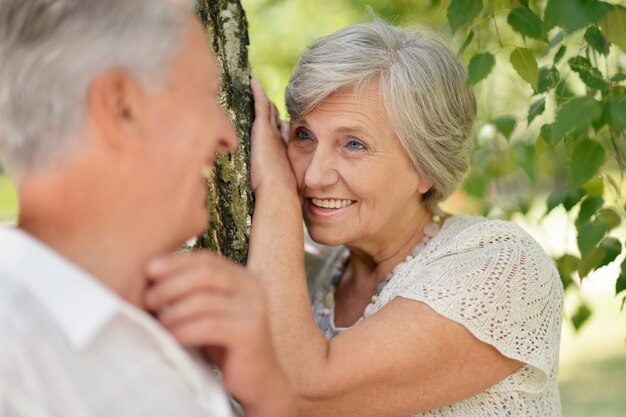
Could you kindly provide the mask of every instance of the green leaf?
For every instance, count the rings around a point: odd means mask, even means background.
[[[585,182],[581,187],[589,198],[602,197],[604,192],[604,184],[602,180],[598,178],[593,178]]]
[[[591,88],[603,91],[607,91],[608,87],[608,83],[604,79],[601,72],[591,64],[591,62],[586,58],[582,56],[577,56],[570,59],[568,62],[571,69],[576,72],[584,83]]]
[[[497,131],[499,132],[508,139],[513,131],[517,123],[517,119],[513,116],[509,115],[505,115],[497,118],[494,121]]]
[[[526,7],[521,7],[515,9],[510,12],[507,18],[508,24],[516,31],[524,36],[543,41],[547,41],[542,20],[536,14]]]
[[[538,92],[545,92],[550,90],[556,86],[559,80],[559,74],[558,70],[554,67],[543,67],[539,69],[538,80]]]
[[[626,8],[616,5],[601,23],[601,26],[605,37],[608,41],[618,45],[623,52],[626,52]]]
[[[565,33],[564,31],[560,31],[550,40],[549,44],[548,51],[552,49],[559,44],[560,44],[563,39],[564,39]]]
[[[602,106],[595,100],[590,97],[584,96],[582,97],[575,97],[562,105],[560,109],[558,109],[555,122],[552,128],[550,142],[555,144],[565,137],[574,133],[590,125],[592,121],[602,114]]]
[[[552,132],[554,125],[555,124],[545,124],[541,126],[540,133],[540,137],[552,148],[553,148],[557,145],[559,141],[553,141],[552,138]]]
[[[466,193],[471,196],[482,200],[485,196],[487,188],[490,183],[492,179],[489,175],[479,170],[472,170],[464,182],[463,188]]]
[[[586,321],[590,318],[592,313],[590,309],[585,305],[581,304],[574,315],[571,319],[572,324],[577,331],[581,328]]]
[[[573,273],[577,271],[580,263],[580,259],[575,256],[568,254],[566,254],[556,260],[556,266],[565,290],[572,282],[573,284],[572,277]]]
[[[558,81],[557,85],[554,90],[554,96],[558,110],[564,103],[576,96],[574,92],[569,86],[565,79],[563,79]]]
[[[619,132],[626,130],[626,98],[623,98],[616,102],[610,103],[609,108],[609,125],[614,131]]]
[[[530,144],[523,144],[519,142],[512,147],[513,156],[517,165],[525,172],[529,179],[532,184],[536,184],[538,175],[537,168],[535,152],[535,146]]]
[[[603,18],[614,6],[597,0],[549,0],[544,13],[544,29],[546,32],[554,26],[562,27],[566,32],[570,33],[594,23]]]
[[[608,230],[607,226],[601,219],[597,218],[594,221],[586,223],[577,228],[578,232],[577,243],[583,259],[593,250],[604,237]]]
[[[479,15],[482,10],[482,0],[452,0],[447,10],[447,17],[453,34],[463,25],[472,23],[475,18]]]
[[[609,45],[597,26],[589,26],[584,34],[584,38],[591,47],[600,53],[604,55],[608,54],[609,49]]]
[[[513,67],[521,78],[530,84],[533,90],[537,90],[538,78],[538,66],[535,58],[532,52],[525,48],[515,48],[510,57],[510,61]]]
[[[619,82],[625,80],[626,80],[626,74],[621,72],[615,74],[611,77],[611,81],[615,82]]]
[[[545,98],[541,98],[541,99],[535,102],[530,106],[527,119],[527,125],[530,125],[535,118],[540,115],[545,111]]]
[[[469,45],[473,39],[474,35],[474,31],[472,30],[470,30],[464,42],[459,50],[458,55],[462,55],[465,50]]]
[[[600,247],[596,247],[591,250],[587,255],[582,258],[578,271],[579,275],[581,279],[585,277],[592,271],[600,267],[601,262],[605,258],[606,254],[605,249]]]
[[[546,214],[552,211],[556,207],[562,204],[566,197],[568,193],[568,189],[561,190],[555,190],[548,196],[547,201],[547,210]]]
[[[579,227],[588,222],[595,213],[601,208],[604,203],[604,199],[601,197],[596,197],[592,198],[586,198],[581,204],[579,212],[577,218],[575,222],[576,226]]]
[[[622,251],[622,246],[619,240],[611,237],[607,237],[601,242],[600,247],[605,251],[605,256],[596,269],[607,265],[614,261],[618,257]]]
[[[626,260],[625,258],[622,262],[621,267],[621,272],[616,282],[616,295],[622,292],[622,291],[626,291]]]
[[[621,222],[621,218],[613,209],[609,208],[602,208],[598,213],[599,218],[606,224],[609,230],[616,228]]]
[[[568,48],[564,45],[561,45],[554,57],[553,64],[553,65],[557,65],[564,55],[567,49]]]
[[[585,195],[583,189],[577,188],[573,190],[569,190],[562,204],[565,209],[569,211],[576,205],[580,202],[580,201]]]
[[[557,190],[552,192],[549,196],[547,200],[547,210],[546,214],[556,207],[562,204],[565,209],[569,211],[585,196],[584,192],[580,189],[571,190],[568,188]]]
[[[468,78],[467,83],[470,85],[474,85],[482,80],[487,77],[492,70],[495,65],[495,59],[493,55],[488,52],[483,53],[479,53],[473,56],[470,61],[468,67]]]
[[[601,103],[602,108],[602,112],[601,116],[597,118],[592,121],[591,126],[596,134],[607,124],[610,117],[609,114],[609,102],[603,100]],[[595,94],[595,90],[591,90],[589,95]]]
[[[545,142],[548,143],[547,141],[551,136],[551,132],[553,125],[552,123],[549,123],[542,125],[540,129],[540,138],[544,139]]]
[[[568,173],[571,185],[578,185],[595,175],[599,169],[603,164],[605,160],[605,152],[603,146],[592,140],[585,139],[578,142],[574,148],[570,162]]]

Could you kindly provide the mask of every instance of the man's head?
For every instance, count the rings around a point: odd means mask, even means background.
[[[127,214],[140,222],[153,222],[156,229],[168,221],[172,227],[163,226],[163,239],[176,241],[200,232],[205,223],[203,172],[213,161],[215,152],[232,150],[236,143],[234,131],[217,103],[219,76],[200,24],[193,17],[191,0],[0,0],[0,153],[8,170],[19,186],[32,180],[51,177],[67,171],[87,177],[93,176],[91,183],[100,185],[99,191],[77,186],[75,192],[86,192],[85,200],[107,194],[100,181],[105,177],[109,196],[117,192],[121,207],[136,206],[136,211]]]

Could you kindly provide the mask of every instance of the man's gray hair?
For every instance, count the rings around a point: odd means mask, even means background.
[[[286,93],[286,106],[291,119],[300,120],[333,92],[346,87],[359,87],[368,82],[378,80],[383,101],[395,132],[419,174],[432,182],[433,186],[424,196],[424,204],[433,207],[459,187],[469,168],[469,155],[468,142],[476,113],[474,93],[466,87],[466,71],[454,53],[431,32],[397,28],[378,20],[374,22],[352,25],[315,42],[301,58],[290,80]]]
[[[16,179],[62,162],[76,146],[78,130],[84,125],[86,113],[86,99],[89,86],[103,72],[114,69],[127,72],[152,89],[157,89],[166,78],[172,60],[180,50],[187,26],[186,16],[194,4],[189,0],[0,0],[0,153],[9,171]]]

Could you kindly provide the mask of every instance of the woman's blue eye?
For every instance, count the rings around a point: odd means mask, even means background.
[[[359,150],[366,149],[365,145],[361,142],[357,140],[349,140],[346,145],[349,149],[354,150]]]
[[[302,128],[298,128],[295,132],[295,138],[299,140],[308,140],[312,138],[312,137],[311,133],[307,130]]]

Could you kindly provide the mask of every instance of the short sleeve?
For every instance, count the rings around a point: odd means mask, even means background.
[[[463,230],[451,239],[445,250],[420,265],[406,269],[399,274],[396,295],[425,303],[444,317],[462,324],[478,339],[493,346],[505,356],[522,362],[528,365],[524,386],[519,388],[531,393],[539,392],[544,388],[557,366],[562,313],[563,289],[556,269],[551,259],[533,239],[512,222],[486,221]]]

